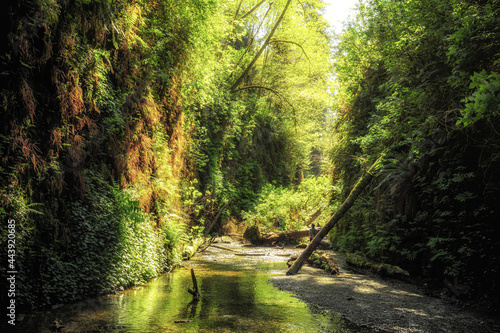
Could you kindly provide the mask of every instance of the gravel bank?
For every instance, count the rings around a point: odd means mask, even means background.
[[[442,299],[425,295],[417,286],[398,280],[386,279],[376,276],[359,274],[348,270],[341,256],[336,254],[341,271],[340,276],[331,276],[322,270],[305,266],[294,276],[279,275],[272,277],[270,281],[275,287],[293,294],[311,306],[338,314],[352,322],[370,327],[376,331],[433,333],[438,332],[456,332],[473,333],[500,332],[500,323],[498,319],[487,318],[464,310]]]

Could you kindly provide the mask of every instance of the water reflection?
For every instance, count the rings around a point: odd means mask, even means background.
[[[173,332],[354,332],[369,332],[358,327],[349,326],[340,319],[314,312],[304,303],[286,293],[273,287],[268,281],[270,274],[284,274],[283,259],[273,262],[228,257],[222,262],[215,262],[212,256],[201,255],[174,272],[160,277],[146,285],[115,295],[66,306],[60,309],[29,316],[23,322],[19,332],[50,332],[50,325],[56,317],[64,326],[67,332],[138,332],[142,333]],[[194,303],[187,289],[192,287],[190,271],[192,266],[195,270],[202,299]]]

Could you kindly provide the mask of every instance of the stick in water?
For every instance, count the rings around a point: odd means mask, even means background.
[[[199,290],[197,285],[197,281],[195,275],[194,270],[195,269],[191,268],[191,275],[193,283],[193,288],[194,290],[189,289],[189,287],[187,291],[193,296],[193,301],[199,301],[201,296],[200,295]]]

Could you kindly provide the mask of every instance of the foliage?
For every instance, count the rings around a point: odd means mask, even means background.
[[[205,28],[208,33],[192,50],[188,69],[184,74],[184,94],[188,99],[184,100],[190,123],[194,129],[189,155],[192,165],[190,170],[199,181],[194,189],[201,194],[196,201],[198,208],[191,212],[191,217],[199,220],[207,226],[226,202],[231,201],[230,208],[222,213],[221,221],[227,220],[230,215],[240,216],[240,210],[250,210],[261,188],[272,181],[280,185],[298,184],[309,172],[318,174],[322,151],[325,114],[330,103],[327,91],[329,70],[328,58],[329,48],[325,22],[318,13],[323,4],[315,1],[306,7],[285,0],[272,3],[232,1],[218,4],[212,16],[207,20]],[[186,193],[186,202],[193,202],[190,194]],[[281,24],[276,24],[278,16],[282,18]]]
[[[32,307],[70,301],[142,282],[175,265],[181,258],[183,245],[199,243],[201,232],[228,201],[232,204],[219,216],[220,223],[251,208],[261,188],[272,181],[281,186],[300,183],[304,175],[320,173],[324,133],[321,129],[328,106],[329,48],[325,22],[319,14],[323,2],[313,1],[306,5],[286,0],[271,3],[203,0],[175,1],[90,1],[61,2],[49,1],[7,1],[7,51],[1,55],[0,183],[2,187],[2,218],[17,218],[19,231],[19,271],[23,272],[23,305]],[[270,39],[260,57],[258,51],[261,37]],[[238,76],[243,80],[237,91],[231,89]],[[247,88],[251,83],[265,88]],[[7,235],[2,228],[2,243]],[[279,25],[276,16],[283,16]]]
[[[269,184],[264,186],[255,205],[251,211],[242,213],[244,220],[247,225],[257,225],[261,227],[263,231],[282,230],[293,230],[305,228],[312,217],[316,218],[316,224],[326,221],[332,211],[329,200],[332,195],[334,190],[329,184],[327,176],[305,178],[299,186],[286,188]]]
[[[16,218],[18,230],[18,261],[22,287],[20,301],[28,308],[69,301],[146,281],[177,263],[181,256],[181,245],[186,227],[180,195],[181,177],[186,171],[184,153],[189,134],[184,133],[185,117],[179,102],[181,93],[180,78],[185,56],[192,46],[212,3],[202,1],[161,3],[140,1],[78,1],[74,3],[49,1],[8,3],[8,49],[1,54],[2,68],[0,149],[2,153],[0,168],[2,191],[2,219]],[[2,243],[6,235],[2,228]]]
[[[475,73],[471,78],[471,83],[468,87],[472,89],[476,88],[472,95],[463,99],[462,102],[465,102],[465,108],[461,112],[462,116],[457,123],[461,123],[465,126],[471,125],[481,119],[485,119],[491,122],[491,118],[498,117],[500,114],[500,74],[494,72],[488,75],[487,75],[485,69],[479,73]]]
[[[13,197],[5,206],[18,214],[7,215],[16,217],[16,258],[20,278],[19,289],[20,306],[41,306],[75,301],[85,296],[96,295],[145,282],[160,273],[171,268],[180,259],[177,248],[178,240],[172,239],[172,233],[181,234],[182,226],[171,221],[164,226],[164,231],[157,232],[150,216],[144,213],[130,191],[123,191],[110,187],[96,177],[87,181],[91,190],[84,200],[79,200],[69,203],[59,200],[53,201],[52,205],[61,205],[71,221],[72,225],[63,225],[59,216],[49,223],[51,212],[47,207],[43,207],[45,221],[40,219],[36,222],[19,214],[25,211],[28,216],[35,211],[20,209],[17,203],[22,199],[22,192],[4,194],[4,200]],[[45,242],[48,237],[51,241]]]
[[[333,178],[342,190],[341,198],[345,198],[365,167],[365,162],[381,154],[385,156],[385,166],[378,179],[368,190],[363,200],[359,200],[334,231],[332,238],[341,250],[363,254],[377,261],[391,262],[434,281],[454,276],[472,290],[491,293],[497,299],[499,287],[494,278],[500,267],[498,257],[489,250],[498,246],[498,235],[493,229],[497,208],[499,178],[495,171],[499,164],[498,67],[500,51],[498,40],[498,1],[407,1],[373,0],[360,5],[357,19],[342,34],[335,58],[335,91],[334,134],[330,143],[330,160],[333,170]]]

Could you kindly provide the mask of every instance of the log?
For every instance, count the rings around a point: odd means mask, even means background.
[[[309,229],[305,229],[303,230],[292,230],[276,232],[271,233],[262,235],[261,240],[264,243],[272,243],[289,240],[293,239],[297,239],[309,237]]]
[[[209,246],[216,248],[228,251],[235,252],[239,252],[239,251],[229,248],[217,245],[212,244]]]
[[[201,296],[200,295],[194,270],[195,269],[191,268],[191,274],[193,285],[193,290],[189,289],[189,287],[187,291],[193,296],[193,301],[199,301]]]
[[[259,228],[256,226],[251,226],[245,231],[244,238],[250,242],[255,245],[268,244],[272,244],[278,242],[309,237],[309,229],[297,230],[291,230],[275,232],[261,234]]]
[[[288,270],[285,275],[293,275],[298,272],[304,263],[309,257],[327,234],[352,206],[361,193],[374,177],[373,172],[375,172],[376,167],[381,158],[381,156],[370,168],[359,180],[348,197],[337,211],[321,229],[316,235],[312,241]]]
[[[198,251],[199,247],[203,244],[204,240],[200,238],[195,238],[191,241],[193,242],[189,245],[186,244],[183,249],[183,254],[182,252],[183,259],[188,260],[193,256],[194,256],[197,251]]]
[[[239,238],[241,240],[245,238],[241,235],[239,234],[238,234],[228,234],[226,235],[232,238]]]
[[[198,252],[205,252],[208,248],[209,247],[210,247],[215,240],[215,237],[211,237],[209,241],[208,240],[208,245],[207,245],[201,250]]]

